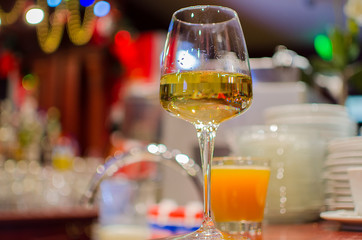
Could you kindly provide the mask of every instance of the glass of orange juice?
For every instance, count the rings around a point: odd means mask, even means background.
[[[247,236],[251,236],[251,239],[262,239],[254,236],[261,236],[261,230],[270,173],[269,160],[263,158],[226,156],[228,157],[215,157],[212,164],[211,175],[211,207],[217,228],[226,233]]]

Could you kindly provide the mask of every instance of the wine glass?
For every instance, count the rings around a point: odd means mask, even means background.
[[[197,231],[183,236],[176,237],[172,239],[227,239],[223,233],[216,229],[212,217],[210,202],[211,165],[213,154],[216,131],[220,123],[243,113],[251,105],[252,97],[252,82],[248,54],[241,26],[236,12],[230,8],[219,6],[205,5],[207,6],[193,6],[180,9],[173,14],[164,48],[162,59],[160,87],[160,101],[163,108],[174,116],[186,120],[195,126],[199,142],[204,180],[204,212],[202,225]]]

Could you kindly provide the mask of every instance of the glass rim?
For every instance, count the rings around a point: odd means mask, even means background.
[[[238,20],[238,16],[237,12],[233,9],[232,8],[218,5],[194,5],[192,6],[184,7],[177,10],[173,13],[172,18],[173,19],[176,21],[186,24],[193,25],[206,25],[223,24],[234,20]],[[212,23],[194,23],[180,19],[181,18],[176,17],[177,14],[183,12],[187,10],[196,9],[203,9],[203,8],[222,9],[232,13],[232,17],[230,17],[230,19],[223,21]]]
[[[266,157],[254,156],[235,156],[229,155],[231,156],[225,156],[213,157],[212,164],[216,164],[222,162],[228,162],[226,161],[236,162],[255,163],[255,165],[262,165],[270,167],[271,160],[270,159]],[[248,165],[254,165],[252,164],[245,164]]]

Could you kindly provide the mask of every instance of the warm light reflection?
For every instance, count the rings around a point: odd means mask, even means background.
[[[37,24],[41,22],[44,18],[44,11],[42,9],[36,8],[30,8],[26,13],[25,18],[27,22],[27,23],[32,24]]]

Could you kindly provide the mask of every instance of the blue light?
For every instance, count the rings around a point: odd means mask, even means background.
[[[47,3],[49,7],[56,7],[60,4],[62,0],[47,0]]]
[[[80,0],[79,3],[80,1],[80,5],[84,6],[82,7],[87,7],[91,6],[94,2],[96,0]]]
[[[96,3],[93,10],[95,15],[99,17],[101,17],[105,16],[109,13],[110,9],[110,4],[106,1],[100,1]]]
[[[351,95],[347,97],[345,105],[351,118],[358,123],[362,123],[362,95]]]

